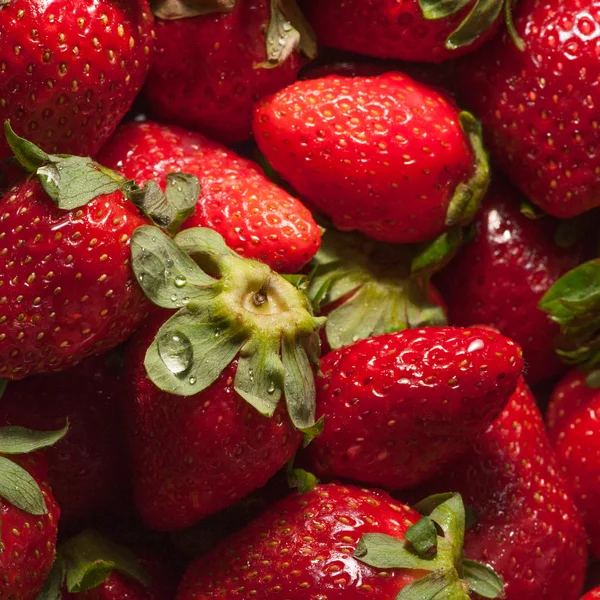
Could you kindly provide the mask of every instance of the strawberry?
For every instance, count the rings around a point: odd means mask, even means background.
[[[484,590],[471,576],[476,572],[489,585],[483,595],[487,598],[500,598],[502,586],[494,572],[462,557],[462,538],[464,534],[465,516],[461,498],[452,494],[425,500],[421,504],[431,515],[424,518],[412,508],[397,503],[384,492],[362,490],[353,486],[321,485],[303,495],[293,495],[279,502],[240,532],[225,540],[212,552],[192,563],[179,586],[177,600],[201,600],[217,597],[256,597],[266,600],[303,599],[354,600],[372,598],[449,598],[467,600],[473,589]],[[411,535],[422,525],[431,532],[421,537]],[[424,543],[429,559],[417,552],[420,542]],[[433,522],[440,524],[444,535],[437,535]]]
[[[66,428],[58,431],[39,432],[16,427],[2,427],[0,431],[0,516],[2,525],[0,535],[0,598],[14,600],[35,600],[49,574],[55,558],[57,531],[60,509],[53,496],[48,481],[46,459],[37,451],[48,447],[65,436]]]
[[[108,366],[106,357],[88,359],[76,368],[63,373],[33,377],[9,384],[0,403],[0,423],[4,425],[23,426],[39,430],[58,429],[68,419],[70,426],[68,434],[54,446],[45,451],[49,466],[48,477],[56,499],[61,507],[61,527],[70,527],[77,522],[99,513],[105,513],[116,507],[123,498],[128,476],[126,462],[122,459],[126,454],[123,432],[121,426],[122,383],[118,375]]]
[[[376,240],[398,243],[423,241],[443,233],[448,227],[468,221],[474,213],[488,183],[488,170],[485,154],[479,143],[477,124],[468,113],[462,113],[447,99],[434,90],[400,73],[390,73],[375,77],[329,77],[298,82],[260,102],[255,112],[254,132],[259,148],[276,171],[318,210],[332,218],[334,226],[341,230],[358,230]]]
[[[493,0],[485,4],[470,0],[443,3],[436,0],[346,0],[303,0],[300,5],[314,29],[320,42],[324,45],[376,57],[408,61],[439,62],[460,56],[475,50],[486,40],[493,36],[501,19],[503,9],[510,12],[511,0]]]
[[[582,515],[590,543],[590,549],[596,557],[600,556],[600,520],[596,515],[597,498],[600,494],[600,435],[597,424],[597,415],[600,410],[600,390],[586,385],[586,376],[575,369],[569,372],[554,388],[546,418],[549,437],[555,448],[561,468],[568,483],[574,499]]]
[[[586,594],[580,599],[582,600],[599,600],[600,598],[600,587],[599,587],[592,590]]]
[[[225,143],[236,143],[250,138],[253,105],[260,98],[281,89],[295,80],[302,63],[301,53],[313,58],[316,53],[316,46],[309,27],[298,10],[294,0],[197,0],[195,4],[181,0],[160,0],[154,3],[157,17],[157,58],[147,80],[144,92],[148,108],[155,118],[198,130]]]
[[[129,243],[134,229],[148,221],[133,204],[125,199],[121,190],[125,178],[98,166],[86,158],[48,155],[25,140],[16,136],[7,124],[7,138],[21,162],[36,175],[16,183],[3,198],[3,210],[0,219],[0,255],[3,267],[0,271],[0,377],[17,380],[29,375],[64,370],[87,357],[107,351],[127,338],[145,318],[149,307],[131,272]]]
[[[597,149],[600,139],[596,110],[600,100],[596,85],[600,73],[595,32],[600,14],[600,3],[595,1],[569,0],[522,0],[515,9],[515,28],[524,41],[524,51],[520,51],[507,33],[493,40],[483,52],[466,61],[461,79],[462,93],[481,120],[490,152],[507,176],[529,199],[551,215],[562,218],[578,215],[600,204],[600,154]]]
[[[527,365],[526,372],[528,383],[536,384],[561,372],[562,366],[554,352],[554,339],[559,335],[559,327],[537,307],[542,297],[562,275],[581,261],[585,251],[581,243],[566,248],[559,246],[555,239],[558,229],[556,221],[549,219],[532,220],[523,215],[519,209],[519,196],[511,187],[495,185],[486,198],[482,209],[476,219],[476,233],[473,241],[462,248],[459,254],[440,274],[436,280],[447,303],[450,322],[454,325],[467,326],[474,324],[489,324],[522,346]]]
[[[313,317],[304,294],[263,264],[240,257],[227,247],[222,237],[210,229],[192,228],[179,233],[172,241],[154,227],[140,227],[134,234],[132,244],[133,267],[139,282],[151,299],[164,309],[180,309],[175,313],[161,311],[139,331],[127,355],[125,379],[129,382],[128,407],[136,504],[143,521],[150,529],[167,530],[181,529],[238,501],[253,490],[262,486],[292,457],[304,434],[311,436],[316,433],[314,380],[310,361],[316,362],[318,354],[318,329],[324,320]]]
[[[0,122],[10,119],[16,131],[34,142],[50,153],[70,153],[80,155],[93,155],[111,134],[130,107],[141,87],[151,64],[154,52],[153,18],[146,0],[129,0],[125,2],[114,0],[7,0],[0,11]],[[0,159],[11,155],[9,145],[0,138]]]
[[[321,361],[321,374],[317,379],[317,417],[324,417],[324,430],[305,451],[309,468],[319,477],[348,479],[389,489],[407,488],[426,480],[469,449],[478,435],[499,415],[516,387],[523,365],[520,348],[513,342],[496,333],[479,329],[441,328],[430,327],[374,337],[327,354]]]
[[[263,262],[280,272],[294,273],[310,260],[320,245],[320,232],[309,211],[297,200],[269,181],[255,164],[197,133],[188,132],[181,129],[150,122],[124,124],[99,155],[101,163],[118,170],[141,184],[154,179],[164,188],[166,183],[165,176],[172,171],[182,171],[198,176],[201,186],[201,195],[194,214],[184,223],[184,228],[198,226],[208,227],[219,232],[231,248],[247,257]]]
[[[494,568],[504,580],[506,600],[539,600],[544,597],[564,600],[578,600],[582,590],[587,558],[585,535],[578,512],[565,490],[566,486],[556,462],[556,457],[544,430],[543,422],[533,396],[522,380],[509,404],[498,419],[477,441],[471,452],[427,486],[427,492],[454,489],[461,493],[466,504],[474,509],[478,523],[467,532],[465,539],[465,554]]]

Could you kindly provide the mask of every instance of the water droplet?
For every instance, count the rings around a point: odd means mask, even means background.
[[[182,187],[180,186],[178,186],[177,189],[178,192],[182,192]]]
[[[167,268],[172,268],[174,265],[174,261],[171,259],[167,259],[165,262]]]
[[[279,45],[283,47],[285,44],[285,39],[283,38],[279,38],[278,43]]]
[[[468,353],[480,350],[484,347],[484,343],[482,339],[477,339],[472,342],[471,343],[467,349]]]
[[[188,378],[190,379],[188,380],[190,385],[195,385],[196,381],[197,383],[197,378],[192,376],[192,377]]]
[[[216,329],[215,332],[215,337],[219,337],[221,335],[221,331],[220,329]]]
[[[187,280],[185,277],[181,275],[177,275],[175,278],[174,283],[176,287],[180,288],[185,286],[187,282]]]
[[[193,360],[193,350],[191,342],[187,336],[180,332],[174,332],[170,331],[160,336],[158,340],[158,352],[163,362],[170,372],[175,375],[180,376],[186,372],[192,364]]]
[[[268,385],[267,391],[270,395],[271,394],[275,392],[275,384],[272,382],[270,382],[269,387]]]
[[[141,272],[139,275],[140,282],[141,280],[142,282],[146,274],[145,272]]]
[[[288,32],[292,30],[292,26],[290,22],[287,21],[283,23],[282,27],[284,31]]]
[[[248,373],[250,381],[254,381],[254,371],[251,369],[249,369]]]
[[[172,302],[176,302],[178,298],[178,296],[174,294],[172,294],[170,298],[170,299]]]

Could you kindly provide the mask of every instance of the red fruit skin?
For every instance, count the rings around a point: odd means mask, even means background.
[[[257,66],[267,61],[265,32],[270,20],[270,2],[266,0],[247,0],[237,3],[232,12],[168,21],[157,20],[157,58],[144,87],[145,100],[152,115],[157,119],[197,130],[226,144],[238,143],[250,138],[253,106],[257,100],[290,84],[296,79],[301,66],[301,57],[296,51],[282,64],[274,68],[264,68]]]
[[[565,368],[554,352],[555,338],[559,333],[559,327],[537,307],[542,297],[562,275],[582,262],[585,256],[583,244],[576,244],[570,248],[560,248],[554,241],[557,224],[553,219],[532,220],[521,214],[519,206],[520,196],[512,187],[493,185],[475,221],[477,234],[474,240],[463,247],[458,255],[437,277],[436,281],[447,303],[450,324],[468,327],[474,323],[491,325],[522,346],[526,364],[526,376],[529,383],[535,385],[562,372]]]
[[[453,16],[437,20],[428,20],[423,16],[418,0],[343,0],[302,0],[300,6],[314,28],[320,43],[331,47],[376,57],[408,61],[429,62],[439,62],[458,57],[473,51],[480,47],[482,43],[494,35],[501,20],[500,16],[494,25],[470,45],[452,51],[445,47],[445,41],[467,16],[475,4],[474,0]]]
[[[600,557],[600,519],[597,514],[598,499],[600,495],[600,430],[598,426],[598,416],[600,412],[600,390],[590,388],[585,385],[585,375],[574,369],[567,374],[554,388],[546,419],[549,437],[555,448],[561,468],[569,486],[573,499],[581,512],[590,544],[590,549],[595,557]]]
[[[543,598],[566,600],[577,600],[582,592],[587,560],[585,533],[576,507],[565,491],[566,487],[533,396],[522,379],[506,409],[474,446],[471,452],[448,469],[424,490],[415,491],[415,499],[427,493],[454,490],[462,494],[465,504],[473,508],[478,519],[476,524],[467,531],[465,541],[465,557],[491,565],[504,578],[506,600],[539,600]]]
[[[594,588],[596,589],[592,590],[586,594],[580,599],[582,600],[596,600],[600,599],[600,588]]]
[[[69,430],[64,438],[45,451],[49,466],[49,480],[55,496],[61,507],[61,528],[67,528],[98,513],[106,513],[117,506],[123,499],[128,479],[127,462],[123,459],[127,455],[122,427],[121,407],[123,398],[122,383],[117,374],[107,367],[104,356],[87,360],[74,369],[63,373],[33,377],[9,384],[0,404],[0,425],[20,426],[43,431],[61,429],[69,420]]]
[[[486,47],[486,51],[465,62],[460,84],[465,98],[481,120],[486,134],[488,149],[509,178],[525,195],[551,215],[562,218],[572,217],[600,205],[600,154],[597,150],[600,140],[596,107],[600,102],[599,84],[600,64],[597,59],[600,48],[600,2],[596,0],[524,0],[514,8],[515,25],[526,46],[524,53],[518,50],[505,32]]]
[[[267,179],[256,164],[241,157],[217,143],[209,140],[200,134],[186,131],[177,127],[148,122],[123,124],[109,144],[104,147],[99,159],[107,166],[118,169],[140,185],[149,180],[155,180],[164,188],[167,173],[186,172],[197,176],[201,184],[201,195],[194,214],[185,223],[184,228],[199,226],[212,228],[221,234],[230,247],[243,256],[264,262],[278,272],[295,273],[314,256],[320,245],[321,233],[310,212],[296,199]]]
[[[321,361],[321,374],[317,378],[317,416],[325,419],[324,431],[306,449],[308,468],[321,478],[347,479],[390,489],[402,489],[421,483],[468,450],[477,436],[485,430],[501,412],[515,389],[523,367],[521,350],[515,343],[496,333],[474,328],[431,327],[404,331],[367,339],[328,354]]]
[[[318,210],[332,218],[335,227],[341,230],[358,230],[375,240],[404,243],[423,241],[444,231],[446,212],[457,185],[470,177],[474,168],[472,151],[458,120],[459,111],[450,101],[437,92],[400,73],[389,73],[376,77],[347,77],[331,76],[313,80],[300,81],[259,103],[254,116],[254,133],[258,146],[276,171]]]
[[[28,455],[10,456],[11,460],[17,462],[31,474],[40,487],[48,510],[47,514],[38,516],[29,514],[0,499],[0,548],[0,598],[10,600],[35,600],[42,588],[55,560],[56,550],[57,527],[60,515],[60,509],[53,496],[48,481],[46,459],[38,453]]]
[[[0,377],[13,380],[32,375],[64,370],[93,355],[108,351],[129,337],[147,315],[150,305],[137,284],[130,266],[130,239],[134,229],[149,222],[120,192],[99,196],[84,207],[71,211],[58,210],[37,181],[29,178],[10,189],[2,200],[0,221]]]
[[[204,391],[189,397],[174,396],[161,391],[147,378],[144,362],[145,354],[160,327],[169,315],[164,311],[154,316],[136,336],[128,352],[125,375],[129,383],[128,413],[135,496],[138,512],[148,529],[171,531],[184,528],[235,503],[254,490],[264,485],[294,454],[302,439],[302,434],[293,428],[282,401],[272,418],[263,417],[235,392],[233,382],[237,364],[236,359],[225,369],[217,381]]]
[[[176,591],[171,572],[165,565],[163,559],[148,552],[141,552],[137,557],[140,563],[147,573],[150,580],[150,586],[145,586],[137,581],[114,570],[109,577],[100,585],[84,592],[72,593],[63,590],[62,595],[65,600],[172,600]]]
[[[0,72],[0,122],[10,119],[14,130],[50,153],[67,153],[77,155],[93,155],[108,138],[131,106],[144,81],[154,54],[154,22],[147,0],[77,0],[11,0],[0,12],[0,54],[2,61]],[[0,158],[12,155],[3,135],[0,140]]]
[[[402,538],[409,527],[420,519],[420,515],[408,506],[396,503],[386,493],[333,484],[320,485],[302,496],[294,494],[276,504],[240,532],[228,538],[213,551],[190,565],[179,587],[177,600],[203,600],[216,597],[243,598],[252,590],[256,597],[265,600],[292,600],[326,598],[330,600],[365,600],[375,598],[394,598],[399,591],[425,573],[391,568],[383,578],[380,571],[359,562],[352,555],[363,533],[380,533]]]

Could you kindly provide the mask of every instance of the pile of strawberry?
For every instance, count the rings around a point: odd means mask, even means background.
[[[0,0],[0,514],[0,600],[252,600],[593,600],[600,591],[600,370],[600,0]]]

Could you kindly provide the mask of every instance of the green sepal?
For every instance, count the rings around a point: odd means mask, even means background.
[[[437,531],[434,522],[427,517],[423,517],[406,531],[405,538],[412,546],[418,555],[422,557],[431,557],[437,553]]]
[[[302,445],[303,449],[309,446],[311,442],[323,432],[325,420],[322,415],[313,425],[299,429],[304,435]]]
[[[6,392],[8,385],[9,381],[5,379],[0,378],[0,399],[3,397]]]
[[[311,428],[315,423],[316,401],[316,390],[314,376],[310,362],[304,346],[298,343],[298,337],[284,335],[281,344],[281,357],[285,376],[284,385],[286,404],[291,421],[297,429],[304,430]]]
[[[430,276],[446,266],[458,252],[465,242],[465,230],[461,227],[454,227],[447,230],[431,241],[423,244],[419,249],[412,260],[411,267],[412,274],[415,276],[421,275],[426,276]]]
[[[525,50],[525,43],[518,33],[514,24],[513,16],[512,12],[513,6],[519,0],[505,0],[504,9],[505,7],[505,23],[509,34],[515,46],[519,51],[524,52]]]
[[[39,486],[35,479],[26,470],[16,463],[4,456],[0,456],[0,497],[14,506],[27,513],[34,515],[43,515],[49,513],[47,508],[43,495]]]
[[[471,0],[419,0],[419,5],[423,15],[428,20],[436,20],[445,18],[457,13],[471,2]]]
[[[401,590],[395,600],[470,600],[468,585],[459,579],[455,571],[451,568],[450,570],[434,572],[410,584]]]
[[[267,60],[256,66],[263,68],[274,68],[284,63],[296,49],[310,59],[316,58],[317,52],[317,45],[315,35],[310,25],[301,12],[295,0],[270,0],[271,14],[266,33],[266,50]]]
[[[4,133],[8,144],[16,158],[22,166],[24,168],[31,173],[35,173],[37,169],[41,167],[50,160],[50,156],[34,144],[16,134],[12,128],[8,119],[4,123]]]
[[[288,462],[286,467],[287,481],[290,488],[297,489],[299,495],[303,495],[314,489],[319,482],[318,478],[312,473],[300,468],[294,468],[294,463],[295,457],[292,457]]]
[[[520,204],[520,211],[522,215],[531,220],[538,220],[547,217],[547,213],[537,206],[525,198]]]
[[[490,567],[481,563],[467,559],[463,559],[463,578],[469,585],[472,591],[482,598],[493,599],[497,599],[504,598],[504,586],[502,580],[496,572]]]
[[[596,369],[587,374],[585,381],[585,385],[591,389],[595,389],[600,388],[600,370]]]
[[[489,187],[490,181],[490,168],[488,155],[483,146],[483,138],[480,122],[470,113],[462,110],[458,117],[462,129],[468,139],[472,149],[475,161],[474,171],[468,180],[458,185],[448,206],[446,217],[446,223],[448,227],[468,225],[479,209],[481,202]]]
[[[172,20],[195,17],[215,13],[225,13],[230,12],[235,8],[236,0],[151,0],[150,2],[153,13],[155,17],[165,20]]]
[[[26,454],[50,447],[66,436],[69,428],[68,421],[62,429],[53,431],[38,431],[16,426],[6,426],[0,428],[0,454],[11,454],[15,455]]]
[[[65,577],[67,590],[72,593],[87,591],[101,585],[115,570],[126,576],[131,578],[146,586],[150,585],[149,576],[131,551],[107,539],[93,531],[84,531],[66,542],[60,549],[60,555],[65,565]]]
[[[57,555],[51,570],[46,580],[42,589],[35,600],[62,600],[62,592],[66,574],[66,568],[61,556]]]
[[[0,0],[0,10],[1,10],[10,4],[13,0]]]

